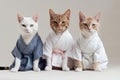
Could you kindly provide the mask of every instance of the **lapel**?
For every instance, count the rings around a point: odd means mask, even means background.
[[[55,35],[57,38],[54,43],[53,46],[53,50],[55,48],[60,44],[62,43],[60,43],[63,38],[66,38],[64,36],[67,30],[61,34],[57,35],[55,33]]]
[[[38,37],[38,33],[37,32],[29,43],[28,45],[25,43],[21,35],[19,41],[20,45],[19,43],[21,51],[24,52],[28,53],[29,52],[33,50],[37,42]]]

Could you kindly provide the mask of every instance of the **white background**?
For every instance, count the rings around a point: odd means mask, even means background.
[[[71,9],[71,12],[70,25],[69,29],[75,41],[77,37],[78,39],[79,29],[79,11],[81,11],[87,15],[88,16],[94,16],[99,12],[101,12],[102,13],[100,30],[99,33],[102,40],[104,44],[109,60],[109,65],[114,65],[119,66],[120,56],[120,8],[120,0],[0,0],[0,66],[8,66],[12,63],[13,59],[13,57],[11,54],[12,49],[13,49],[20,34],[19,31],[19,26],[17,19],[16,14],[19,13],[25,16],[31,16],[38,12],[39,16],[39,33],[43,41],[44,42],[50,30],[49,19],[49,10],[50,8],[54,10],[57,13],[64,13],[67,9]]]

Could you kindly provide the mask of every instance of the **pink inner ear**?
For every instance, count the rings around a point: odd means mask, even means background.
[[[49,13],[50,15],[54,15],[56,13],[51,9],[49,9]]]
[[[86,18],[84,14],[80,11],[79,16],[80,22],[83,22],[85,19]]]
[[[53,15],[55,15],[55,12],[51,9],[49,9],[50,20],[51,19],[53,18]]]
[[[71,12],[69,8],[64,14],[70,16],[70,12]]]
[[[36,22],[38,22],[38,14],[37,14],[33,16],[32,19]]]
[[[100,12],[94,17],[97,21],[98,23],[100,21],[101,13]]]
[[[79,16],[80,22],[83,22],[85,20],[85,16],[80,10]]]
[[[23,20],[23,16],[19,14],[17,14],[18,22],[21,22]]]
[[[66,17],[67,15],[68,20],[69,19],[71,11],[70,10],[69,8],[64,14]]]

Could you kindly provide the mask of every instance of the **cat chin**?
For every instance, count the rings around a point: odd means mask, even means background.
[[[21,34],[25,36],[26,34],[26,36],[29,35],[27,36],[34,34],[31,32],[24,32]]]
[[[34,34],[38,31],[21,31],[22,34],[27,35]]]
[[[54,27],[52,28],[55,33],[62,33],[67,30],[65,29],[67,28],[62,29],[64,28],[60,29],[58,27],[58,29]]]
[[[60,32],[54,32],[58,35],[60,35],[65,31],[58,31]]]
[[[56,33],[63,33],[65,31],[56,31]]]
[[[31,34],[33,32],[31,32],[26,31],[26,32],[23,33],[27,34]]]
[[[90,37],[96,33],[97,32],[87,32],[89,31],[85,32],[87,31],[82,31],[81,34],[85,37],[87,38]]]
[[[54,30],[54,32],[60,34],[58,33],[62,33],[66,31],[66,29],[64,30]]]
[[[23,32],[23,34],[31,34],[33,32]]]
[[[96,33],[96,31],[82,31],[81,30],[82,34],[88,35],[92,35]]]

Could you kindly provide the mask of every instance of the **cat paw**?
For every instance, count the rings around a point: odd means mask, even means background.
[[[75,71],[78,72],[82,71],[82,68],[76,68]]]
[[[100,71],[101,73],[102,69],[97,67],[93,69],[95,70],[93,71]]]
[[[47,71],[51,71],[52,70],[52,66],[46,66],[45,69]]]
[[[71,70],[67,67],[63,67],[62,70],[64,71],[68,71]]]
[[[14,72],[18,72],[18,69],[17,68],[13,68],[9,71]]]
[[[93,70],[96,71],[102,71],[102,68],[100,67],[98,62],[95,62],[93,65]]]
[[[34,68],[35,73],[36,72],[40,72],[41,70],[38,68]]]

